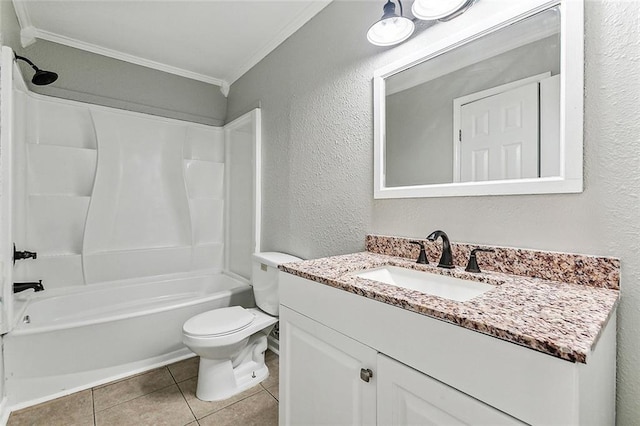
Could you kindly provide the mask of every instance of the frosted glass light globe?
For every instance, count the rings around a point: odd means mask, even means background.
[[[446,17],[454,13],[464,6],[467,2],[467,0],[415,0],[412,7],[412,12],[415,17],[422,20],[435,20]]]
[[[403,41],[410,37],[413,32],[415,27],[413,21],[405,17],[395,16],[378,21],[371,26],[367,33],[367,38],[371,44],[382,46],[389,46],[394,45]]]

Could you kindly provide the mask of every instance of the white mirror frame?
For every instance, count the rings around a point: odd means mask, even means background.
[[[409,56],[375,71],[373,80],[374,102],[374,199],[529,194],[560,193],[578,193],[583,191],[583,108],[584,18],[584,0],[534,0],[498,1],[480,0],[461,16],[446,23],[438,23],[426,30],[422,37],[435,40],[432,44]],[[474,182],[464,182],[392,187],[385,187],[386,104],[385,99],[385,78],[502,28],[542,11],[559,5],[561,12],[561,50],[560,67],[561,71],[560,118],[560,176],[552,177]]]

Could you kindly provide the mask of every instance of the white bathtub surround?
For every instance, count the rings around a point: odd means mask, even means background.
[[[28,90],[8,48],[3,48],[2,119],[12,123],[10,138],[3,125],[2,144],[2,209],[3,314],[9,333],[4,336],[7,404],[12,410],[193,355],[182,343],[182,325],[187,319],[203,312],[228,306],[255,306],[249,283],[251,254],[257,250],[260,225],[260,110],[254,110],[224,127],[214,127],[33,94]],[[12,296],[11,282],[43,280],[45,292]],[[10,249],[14,240],[19,249],[38,252],[37,260],[21,261],[11,268]],[[3,73],[10,68],[13,76]]]
[[[225,269],[249,280],[251,252],[259,251],[257,239],[260,234],[260,148],[260,110],[256,109],[220,128],[34,94],[28,90],[17,67],[13,66],[13,52],[7,48],[3,52],[3,66],[14,72],[3,79],[3,94],[8,100],[3,116],[13,125],[3,135],[3,152],[14,152],[13,161],[2,163],[4,189],[3,220],[10,228],[4,235],[17,244],[19,249],[39,252],[37,261],[18,261],[13,272],[13,281],[29,281],[43,279],[46,290],[131,278],[195,271],[219,272]],[[10,262],[9,247],[3,243],[3,261]]]
[[[16,264],[15,279],[25,281],[43,279],[46,289],[97,283],[128,278],[201,270],[219,271],[223,269],[224,233],[225,142],[223,129],[36,95],[26,92],[17,92],[19,122],[25,127],[24,137],[15,139],[16,164],[23,173],[16,173],[15,210],[15,238],[17,245],[38,252],[38,260]]]
[[[191,356],[191,352],[182,345],[182,324],[190,317],[209,310],[234,305],[253,307],[253,297],[250,285],[225,275],[189,275],[180,278],[115,282],[92,285],[89,289],[71,289],[52,291],[52,296],[38,295],[22,305],[20,318],[29,317],[29,322],[20,322],[4,339],[7,393],[10,407],[16,409],[56,397]]]

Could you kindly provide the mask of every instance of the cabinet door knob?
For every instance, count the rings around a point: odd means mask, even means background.
[[[373,376],[373,374],[372,370],[362,368],[360,371],[360,377],[363,381],[368,383]]]

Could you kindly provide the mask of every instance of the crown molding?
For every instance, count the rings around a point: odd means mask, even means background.
[[[222,94],[227,98],[230,90],[230,85],[229,83],[225,81],[220,87],[220,90]]]
[[[21,29],[24,29],[28,28],[33,27],[30,17],[26,8],[26,2],[23,0],[12,0],[13,6]]]
[[[232,84],[275,49],[289,37],[318,13],[330,4],[334,0],[322,0],[313,2],[308,6],[288,25],[267,43],[264,47],[259,50],[242,66],[232,73],[228,80],[230,85]]]
[[[35,42],[37,38],[53,42],[86,51],[153,69],[195,80],[219,86],[221,91],[226,98],[228,94],[229,83],[225,80],[198,73],[180,68],[158,62],[142,58],[115,50],[106,48],[72,38],[39,29],[33,26],[24,0],[12,0],[18,21],[21,28],[20,34],[22,46],[26,48]]]
[[[231,78],[225,79],[217,78],[143,58],[116,50],[103,47],[51,32],[39,29],[33,26],[27,10],[25,0],[12,0],[21,29],[21,45],[26,47],[32,44],[38,39],[46,40],[101,55],[195,80],[219,86],[223,95],[227,97],[231,85],[265,57],[314,16],[331,3],[334,0],[323,0],[315,1],[308,6],[288,25],[259,50],[242,66],[231,74]]]
[[[220,86],[227,83],[225,80],[198,73],[136,56],[115,50],[103,47],[43,30],[35,29],[37,38],[46,40],[109,57],[131,63],[196,80]]]
[[[37,34],[37,28],[30,26],[32,27],[26,27],[20,30],[20,38],[21,46],[25,49],[36,42]]]
[[[20,32],[20,38],[21,46],[25,48],[35,43],[36,39],[36,30],[32,23],[29,15],[25,5],[25,1],[21,0],[14,0],[12,1],[19,25],[21,29]]]

